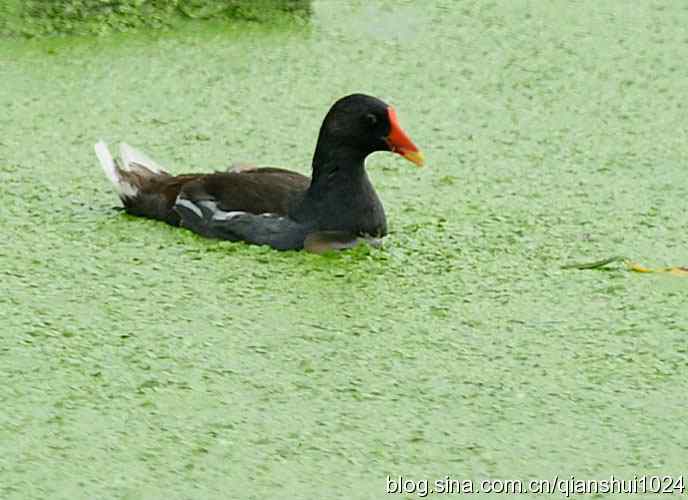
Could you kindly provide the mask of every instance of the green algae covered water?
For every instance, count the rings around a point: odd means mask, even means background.
[[[688,366],[688,280],[672,276],[635,274],[613,267],[606,271],[562,271],[561,264],[624,255],[650,266],[688,265],[687,7],[679,2],[585,2],[314,2],[310,23],[197,28],[166,34],[0,43],[0,408],[0,497],[4,499],[146,498],[335,499],[418,498],[418,493],[386,495],[387,477],[472,479],[625,478],[646,474],[686,474]],[[321,120],[334,99],[357,90],[379,96],[397,107],[401,124],[426,155],[427,168],[417,169],[397,156],[379,153],[368,159],[368,170],[386,206],[391,232],[382,249],[362,249],[324,257],[201,239],[186,231],[125,215],[95,160],[92,145],[97,139],[131,142],[174,171],[211,171],[241,160],[307,171]]]
[[[310,0],[61,0],[57,1],[35,0],[0,0],[0,36],[29,37],[63,35],[100,35],[116,32],[133,32],[175,28],[194,20],[238,21],[271,22],[287,16],[308,16],[310,9]]]

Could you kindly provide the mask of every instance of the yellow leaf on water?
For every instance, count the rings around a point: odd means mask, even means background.
[[[629,261],[626,261],[625,264],[627,268],[631,271],[643,273],[650,273],[655,272],[654,270],[644,267],[637,263]]]
[[[600,269],[610,264],[622,262],[629,271],[641,273],[668,273],[677,276],[688,277],[688,266],[663,268],[655,269],[648,268],[621,256],[612,257],[592,262],[584,262],[572,263],[562,266],[562,269],[568,269],[589,270]]]
[[[688,267],[675,267],[668,270],[671,274],[684,277],[688,277]]]
[[[688,267],[677,267],[654,269],[650,269],[643,266],[637,263],[629,261],[626,261],[625,264],[627,268],[631,271],[642,273],[667,273],[678,276],[688,277]]]

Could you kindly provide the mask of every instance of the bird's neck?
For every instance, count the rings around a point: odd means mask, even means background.
[[[364,167],[365,155],[343,147],[323,146],[320,140],[313,159],[311,183],[300,204],[290,216],[297,220],[305,220],[312,217],[323,218],[334,216],[334,212],[346,211],[361,204],[374,197],[374,190],[369,180]]]
[[[326,191],[334,187],[345,186],[349,189],[355,188],[355,184],[367,181],[364,165],[366,154],[348,147],[328,144],[321,140],[316,148],[312,163],[312,171],[311,190]]]

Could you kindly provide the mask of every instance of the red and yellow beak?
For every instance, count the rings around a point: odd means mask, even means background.
[[[388,135],[385,139],[391,151],[399,154],[419,167],[424,164],[424,156],[399,125],[395,109],[391,105],[388,109],[388,113],[390,125],[390,131]]]

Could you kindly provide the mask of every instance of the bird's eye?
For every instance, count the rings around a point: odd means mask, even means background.
[[[366,121],[371,125],[376,125],[378,120],[378,119],[374,114],[370,113],[369,113],[365,115],[365,117]]]

